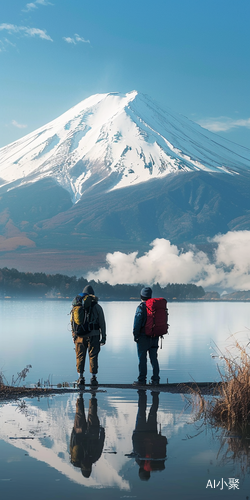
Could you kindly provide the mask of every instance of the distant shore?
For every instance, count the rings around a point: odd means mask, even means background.
[[[226,297],[214,298],[187,298],[183,299],[177,298],[173,298],[167,299],[168,303],[197,302],[250,302],[250,298],[235,298],[224,296]],[[0,297],[0,301],[7,301],[11,300],[18,301],[23,300],[30,301],[28,300],[35,301],[42,301],[46,302],[53,301],[51,302],[64,301],[72,301],[73,297],[41,297],[21,296],[15,297],[8,296],[4,297]],[[128,297],[120,298],[106,298],[98,297],[98,300],[102,302],[122,302],[127,301],[136,302],[140,301],[140,297],[136,297],[126,298]]]
[[[28,300],[32,299],[41,300],[71,300],[84,289],[87,284],[91,284],[97,297],[102,301],[136,301],[140,300],[140,291],[145,284],[121,284],[111,285],[106,282],[93,281],[88,282],[86,278],[59,274],[51,275],[43,273],[30,273],[20,272],[15,269],[2,268],[0,271],[0,300]],[[153,297],[165,297],[168,302],[200,301],[204,302],[219,301],[225,301],[246,302],[250,301],[250,290],[243,290],[220,294],[216,291],[207,291],[201,286],[196,285],[192,283],[169,283],[162,287],[157,283],[152,285]]]

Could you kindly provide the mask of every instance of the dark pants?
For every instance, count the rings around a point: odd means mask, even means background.
[[[159,392],[152,392],[152,403],[147,419],[146,415],[147,405],[147,398],[146,391],[139,391],[138,410],[135,429],[134,433],[135,432],[143,433],[147,432],[157,434],[157,414],[159,403]]]
[[[159,374],[158,351],[158,338],[147,337],[146,335],[140,337],[137,343],[137,349],[139,361],[139,375],[138,380],[141,382],[145,382],[147,375],[147,352],[148,352],[153,371],[152,378],[151,376],[152,381],[159,382],[160,379]]]
[[[166,450],[167,438],[157,431],[157,414],[159,403],[159,392],[152,392],[152,404],[147,418],[146,414],[147,406],[147,399],[146,390],[139,390],[138,411],[135,430],[134,430],[132,438],[133,444],[133,450],[136,461],[139,466],[139,476],[141,480],[149,480],[151,471],[161,471],[165,469]]]
[[[83,373],[85,368],[85,364],[86,354],[88,350],[89,357],[90,373],[93,374],[97,374],[98,370],[98,355],[100,351],[100,336],[96,334],[95,336],[83,338],[81,342],[75,342],[76,359],[77,373]]]

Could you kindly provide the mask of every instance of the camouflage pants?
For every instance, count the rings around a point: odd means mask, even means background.
[[[100,351],[100,335],[94,335],[94,336],[81,339],[81,342],[75,342],[76,360],[77,373],[83,373],[85,368],[85,362],[87,350],[89,355],[89,368],[91,374],[97,374],[98,370],[98,355]]]

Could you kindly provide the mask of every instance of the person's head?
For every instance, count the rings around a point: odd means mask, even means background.
[[[92,465],[88,466],[86,466],[82,464],[81,465],[81,470],[82,474],[85,478],[89,478],[91,474],[92,470]]]
[[[90,456],[88,455],[84,457],[84,458],[81,462],[81,470],[82,474],[85,478],[89,478],[91,474],[92,470],[92,461]]]
[[[146,301],[147,300],[151,298],[152,296],[152,289],[149,287],[143,287],[140,293],[141,299],[142,300]]]
[[[140,480],[144,481],[148,481],[150,478],[150,471],[147,470],[146,471],[142,465],[139,469],[139,472],[138,472]]]
[[[87,285],[83,290],[83,294],[91,295],[95,295],[94,292],[93,287],[91,285]]]

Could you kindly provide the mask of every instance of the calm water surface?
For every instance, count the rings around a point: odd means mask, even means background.
[[[207,430],[200,422],[196,422],[180,395],[144,392],[138,394],[136,390],[125,390],[121,392],[109,388],[106,392],[98,391],[95,396],[85,392],[82,397],[76,394],[57,395],[49,398],[33,399],[0,405],[0,484],[1,498],[11,500],[29,500],[84,499],[88,500],[134,498],[141,500],[160,499],[193,500],[214,499],[247,499],[250,493],[249,482],[249,460],[242,450],[237,436],[223,437],[220,431]],[[230,482],[237,486],[229,491]]]
[[[33,366],[26,380],[27,383],[36,383],[39,379],[47,380],[49,376],[54,384],[65,381],[70,382],[76,380],[75,355],[70,329],[70,316],[71,302],[57,301],[0,301],[1,334],[0,368],[8,381],[28,364]],[[250,325],[250,303],[200,303],[169,303],[170,334],[164,338],[162,348],[158,350],[161,372],[161,382],[185,382],[189,380],[204,381],[218,380],[217,364],[221,362],[218,358],[214,358],[215,344],[223,351],[232,344],[231,334],[237,333],[237,338],[248,337]],[[133,317],[138,304],[134,302],[102,302],[107,324],[107,344],[102,348],[99,359],[99,383],[129,383],[137,378],[137,353],[132,334]],[[87,381],[89,377],[87,361],[85,374]],[[148,378],[152,375],[149,366]]]
[[[235,498],[243,500],[250,498],[249,477],[249,441],[243,445],[237,435],[229,436],[219,430],[206,428],[201,421],[195,422],[190,409],[180,395],[132,390],[99,389],[94,397],[89,391],[82,394],[65,394],[0,404],[0,498],[11,500],[45,500],[84,499],[88,500],[132,498],[141,500],[164,499],[189,500]],[[65,381],[72,382],[76,379],[74,347],[69,326],[71,302],[0,301],[1,332],[0,369],[8,381],[28,364],[33,365],[26,382],[30,384],[49,377],[54,384]],[[236,333],[239,340],[247,339],[250,322],[249,303],[170,303],[170,335],[165,337],[159,355],[162,382],[208,381],[218,380],[217,364],[222,360],[213,357],[217,349],[224,351],[233,344],[231,334]],[[133,318],[137,303],[125,302],[103,302],[107,325],[107,343],[100,352],[99,382],[130,382],[137,378],[137,356],[132,334]],[[88,381],[88,364],[86,375]]]

